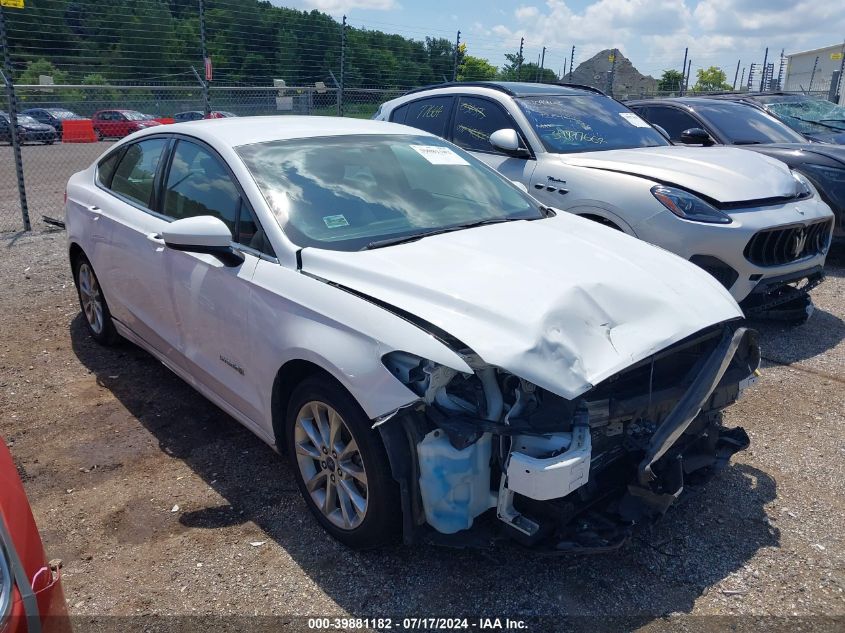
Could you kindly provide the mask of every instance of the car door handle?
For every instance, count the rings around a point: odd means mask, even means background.
[[[94,221],[98,221],[102,213],[102,211],[98,206],[94,205],[89,205],[91,206],[87,206],[87,210],[91,213],[91,219]]]
[[[166,245],[160,233],[150,233],[146,235],[148,240],[156,244],[161,245]]]

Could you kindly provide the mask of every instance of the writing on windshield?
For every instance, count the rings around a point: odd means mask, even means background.
[[[607,97],[588,95],[546,96],[534,98],[521,98],[517,101],[546,149],[551,152],[566,153],[647,147],[664,146],[669,144],[656,130],[644,123],[625,106]]]

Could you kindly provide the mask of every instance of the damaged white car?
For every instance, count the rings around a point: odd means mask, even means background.
[[[603,550],[621,545],[636,525],[661,515],[690,482],[701,482],[749,444],[744,430],[723,428],[720,414],[754,378],[760,360],[755,334],[741,326],[741,311],[727,290],[701,268],[642,241],[542,205],[484,164],[446,141],[401,125],[344,119],[285,117],[276,119],[228,119],[178,124],[139,132],[120,142],[68,183],[66,212],[70,259],[87,329],[102,344],[124,337],[140,345],[268,443],[289,454],[306,504],[329,533],[352,547],[374,547],[396,539],[487,543],[504,536],[554,551]]]

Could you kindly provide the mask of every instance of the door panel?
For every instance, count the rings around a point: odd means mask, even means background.
[[[261,420],[260,402],[254,368],[251,364],[252,326],[249,309],[252,277],[259,259],[251,254],[246,254],[242,266],[228,267],[211,255],[165,249],[163,275],[169,280],[170,298],[174,307],[176,328],[181,332],[179,352],[188,371],[251,420]]]

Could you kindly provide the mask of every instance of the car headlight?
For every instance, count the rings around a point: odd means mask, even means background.
[[[796,192],[796,197],[803,199],[811,198],[813,195],[813,188],[809,180],[802,174],[796,171],[792,171],[793,176],[797,183]]]
[[[709,223],[728,224],[732,222],[731,218],[697,196],[681,189],[660,185],[651,188],[651,193],[661,204],[678,217],[686,220]]]

